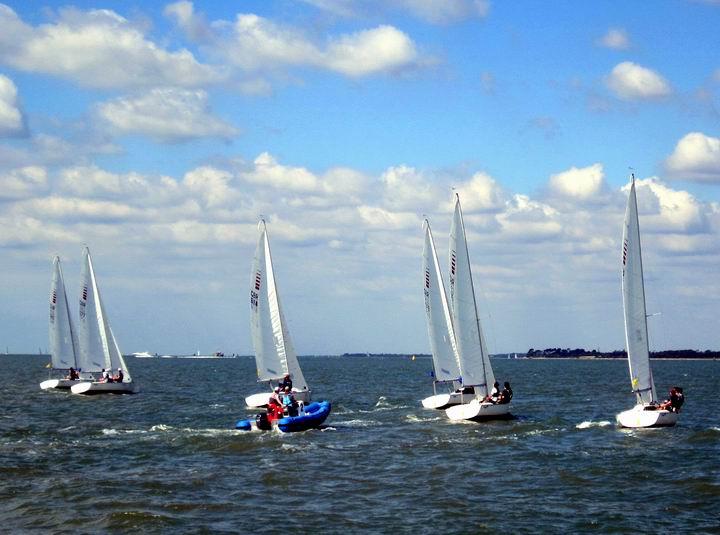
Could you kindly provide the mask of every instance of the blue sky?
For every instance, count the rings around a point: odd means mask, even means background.
[[[300,354],[354,351],[428,352],[420,279],[423,215],[430,217],[440,252],[446,248],[453,186],[461,193],[482,314],[492,352],[525,351],[530,347],[583,346],[612,350],[623,346],[619,273],[619,241],[630,165],[637,171],[649,311],[663,313],[650,320],[652,348],[719,347],[720,169],[720,2],[709,0],[652,2],[495,2],[483,0],[302,0],[266,2],[10,2],[0,5],[0,306],[0,344],[18,352],[47,346],[46,306],[53,253],[62,255],[71,301],[77,285],[82,244],[90,246],[111,324],[123,351],[191,352],[196,350],[250,353],[247,290],[258,216],[266,216],[286,314]]]

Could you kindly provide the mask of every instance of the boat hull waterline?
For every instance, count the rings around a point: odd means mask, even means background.
[[[445,410],[446,414],[450,420],[455,421],[465,420],[472,421],[480,421],[509,419],[513,418],[510,412],[511,404],[494,404],[490,402],[482,402],[476,398],[468,403],[452,406]]]
[[[246,406],[249,408],[263,408],[268,405],[270,397],[272,396],[273,392],[263,392],[251,395],[245,398]],[[311,390],[304,390],[300,391],[293,388],[292,392],[296,401],[305,403],[306,404],[310,403],[311,395]]]
[[[631,409],[622,412],[617,415],[616,419],[619,425],[626,428],[641,428],[670,427],[676,425],[678,418],[678,413],[667,410],[646,409],[647,405],[639,404]]]
[[[83,383],[74,385],[71,389],[72,394],[96,395],[97,394],[132,394],[136,393],[136,387],[132,382],[112,383],[85,382]]]
[[[319,427],[326,419],[331,411],[331,404],[327,401],[315,402],[305,406],[303,413],[293,417],[285,417],[272,422],[271,427],[285,433],[292,432],[300,432]],[[257,427],[256,418],[244,419],[237,422],[235,428],[244,431],[255,431],[262,430]]]

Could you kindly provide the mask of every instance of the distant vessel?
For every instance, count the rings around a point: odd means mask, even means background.
[[[253,429],[268,429],[274,426],[283,432],[300,431],[321,425],[332,410],[329,402],[309,403],[311,394],[300,367],[289,334],[281,306],[275,277],[265,221],[261,220],[258,226],[260,233],[253,261],[250,292],[251,320],[251,331],[259,382],[268,382],[271,388],[273,382],[279,383],[288,374],[292,382],[292,392],[299,406],[298,415],[290,423],[285,417],[269,422],[265,414],[258,415],[257,419],[249,421]],[[253,408],[268,406],[272,391],[247,396],[245,400],[248,407]],[[237,429],[247,430],[247,420],[241,420],[236,425]]]
[[[97,381],[87,382],[75,385],[70,389],[73,394],[99,394],[103,393],[130,394],[135,392],[135,385],[109,325],[96,280],[88,247],[83,250],[83,266],[81,276],[82,283],[81,288],[79,322],[78,332],[79,352],[78,364],[84,372],[91,372],[98,373],[105,369],[111,376],[116,369],[122,369],[124,377],[122,382],[101,382]]]
[[[148,352],[135,352],[130,355],[136,358],[156,358],[157,354],[154,355]]]
[[[83,379],[73,380],[65,378],[71,367],[77,371],[78,365],[76,358],[78,351],[77,340],[73,325],[69,308],[59,255],[53,258],[53,273],[50,298],[49,329],[49,337],[52,371],[62,371],[63,378],[49,379],[40,383],[40,388],[44,390],[49,389],[68,389],[77,384]],[[88,380],[88,374],[83,373],[85,380]]]
[[[432,354],[434,374],[433,389],[434,394],[422,400],[423,407],[433,409],[443,409],[462,403],[461,383],[459,363],[451,314],[429,222],[426,218],[424,223],[425,237],[423,252],[423,288],[427,325]],[[448,392],[437,393],[437,385],[443,385],[448,387]],[[468,400],[473,397],[469,395]]]
[[[484,401],[490,392],[495,380],[477,309],[466,237],[459,197],[456,193],[455,209],[450,236],[450,300],[461,378],[464,391],[472,391],[474,395],[470,401],[447,408],[446,413],[451,420],[477,420],[502,419],[510,417],[510,403],[495,403]]]
[[[634,174],[632,178],[625,217],[623,236],[622,265],[622,285],[625,332],[632,391],[638,400],[634,408],[619,413],[616,417],[618,423],[623,427],[636,428],[670,426],[675,425],[678,419],[678,412],[658,408],[658,402],[650,364],[646,308],[637,204]]]
[[[180,355],[176,358],[193,359],[207,359],[230,358],[235,358],[235,355],[230,356],[226,356],[223,352],[216,352],[212,354],[201,354],[200,351],[196,351],[196,353],[192,355]]]

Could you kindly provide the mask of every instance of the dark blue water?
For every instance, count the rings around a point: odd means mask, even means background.
[[[657,361],[652,364],[660,392],[677,383],[685,388],[687,400],[678,427],[667,429],[629,431],[615,427],[614,414],[632,405],[624,361],[494,360],[497,379],[511,381],[515,390],[514,421],[477,424],[448,422],[442,413],[423,410],[418,401],[431,393],[428,359],[301,357],[302,367],[318,398],[331,399],[334,407],[325,429],[296,434],[234,432],[234,421],[252,414],[244,409],[243,396],[256,391],[254,361],[249,358],[209,360],[127,359],[142,392],[136,396],[83,397],[39,390],[38,383],[46,377],[46,358],[0,356],[5,385],[0,393],[0,531],[98,532],[139,530],[150,533],[291,531],[337,533],[364,531],[413,533],[524,532],[720,532],[720,423],[717,410],[720,361]]]

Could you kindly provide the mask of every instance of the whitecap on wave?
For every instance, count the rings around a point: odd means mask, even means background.
[[[576,425],[576,429],[587,429],[593,427],[604,427],[612,425],[612,422],[605,420],[596,422],[590,421],[584,421]]]
[[[442,419],[441,417],[427,418],[422,418],[415,415],[409,414],[411,415],[406,415],[406,420],[413,423],[420,423],[425,422],[438,421]]]

